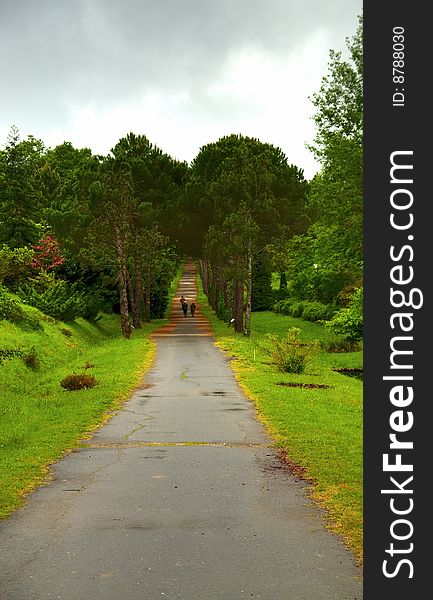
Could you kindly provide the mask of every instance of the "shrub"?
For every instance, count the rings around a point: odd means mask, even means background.
[[[337,310],[336,308],[330,305],[325,304],[318,302],[304,302],[303,304],[304,308],[302,314],[302,318],[309,321],[314,322],[323,321],[331,319]]]
[[[56,279],[53,273],[42,272],[29,283],[25,283],[19,288],[18,293],[22,300],[37,308],[42,312],[57,319],[64,321],[70,321],[84,314],[86,310],[86,302],[84,292],[77,290],[74,284],[70,285],[65,281],[61,279]]]
[[[34,348],[32,348],[28,353],[23,355],[22,358],[23,361],[26,366],[34,370],[37,370],[40,366],[40,361],[38,356]]]
[[[271,361],[280,371],[294,373],[301,373],[305,371],[306,366],[313,356],[317,348],[317,342],[307,343],[303,343],[299,340],[300,328],[292,328],[288,330],[285,338],[281,338],[273,334],[267,334],[270,345],[265,348],[266,353],[271,357]]]
[[[340,309],[325,325],[332,333],[346,340],[355,342],[361,340],[363,336],[363,288],[358,288],[352,295],[349,305],[347,308]]]
[[[4,319],[16,324],[22,328],[34,330],[42,329],[42,326],[35,316],[27,314],[19,302],[10,294],[7,291],[4,287],[0,286],[0,320]]]
[[[4,281],[10,283],[13,288],[13,284],[20,280],[25,274],[30,272],[33,255],[33,250],[27,247],[11,249],[4,243],[0,249],[0,282]]]
[[[17,300],[16,300],[2,287],[0,287],[0,320],[4,319],[9,321],[15,323],[21,320],[25,319],[26,316],[24,311]]]
[[[21,349],[0,348],[0,364],[1,364],[5,361],[10,358],[17,357],[22,357],[24,353]]]
[[[292,301],[291,306],[289,310],[289,316],[296,317],[302,317],[305,305],[305,301]]]
[[[288,312],[291,302],[291,300],[287,299],[278,299],[274,304],[272,309],[275,313],[288,314]]]
[[[89,375],[85,373],[79,374],[74,373],[65,377],[60,383],[62,387],[70,391],[73,391],[87,388],[91,388],[98,384],[97,380],[93,375]]]
[[[281,301],[286,299],[290,297],[291,293],[287,288],[282,288],[278,289],[273,289],[272,292],[272,306],[273,306]]]
[[[336,335],[332,335],[330,339],[321,341],[320,345],[323,350],[330,353],[335,353],[356,352],[361,350],[362,346],[361,341],[352,341]]]
[[[275,312],[294,317],[301,317],[305,306],[305,301],[301,301],[293,298],[288,298],[286,299],[280,300],[274,304],[273,310]]]
[[[73,331],[67,328],[61,328],[61,333],[67,337],[72,337],[73,335]]]

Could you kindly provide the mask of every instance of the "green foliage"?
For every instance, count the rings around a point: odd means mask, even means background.
[[[30,248],[26,247],[11,249],[5,243],[0,249],[0,284],[4,281],[6,281],[14,287],[23,275],[30,272],[34,251]]]
[[[318,302],[304,302],[304,309],[301,316],[305,320],[313,322],[317,322],[327,320],[331,318],[335,313],[337,309],[333,306],[328,305]]]
[[[290,279],[290,291],[292,295],[302,300],[318,301],[325,304],[335,304],[341,291],[362,281],[362,260],[354,252],[349,241],[352,232],[336,225],[330,226],[316,223],[309,228],[307,233],[300,236],[294,236],[287,245],[287,272]]]
[[[263,253],[259,253],[253,262],[252,285],[252,311],[258,311],[269,310],[272,305],[273,296],[272,291],[272,283],[271,272],[263,257]]]
[[[305,306],[305,301],[300,301],[291,297],[286,299],[280,300],[275,303],[273,308],[274,312],[294,317],[301,317]]]
[[[3,319],[7,320],[11,322],[19,322],[25,318],[25,314],[19,302],[15,299],[8,293],[4,287],[0,287],[0,320]]]
[[[226,306],[226,305],[223,292],[220,292],[218,296],[218,300],[216,308],[216,313],[217,317],[223,321],[227,321],[228,322],[231,317],[231,315],[230,308]]]
[[[317,348],[317,343],[313,342],[308,343],[299,341],[301,329],[294,327],[288,330],[286,336],[282,338],[274,334],[267,334],[267,338],[270,345],[265,348],[266,353],[270,356],[273,364],[282,372],[295,373],[303,373],[307,365],[312,359]]]
[[[30,305],[35,307],[45,314],[62,321],[71,321],[84,314],[86,310],[86,302],[85,293],[77,290],[75,285],[69,285],[66,281],[56,278],[53,273],[41,272],[28,283],[24,283],[18,290],[18,294],[23,301]]]
[[[36,370],[40,368],[40,360],[36,351],[34,347],[27,353],[23,354],[22,359],[24,363],[27,367],[31,369]]]
[[[70,391],[74,391],[84,389],[91,388],[98,384],[98,382],[95,377],[95,376],[84,373],[79,374],[73,373],[63,378],[60,384],[63,388]]]
[[[328,305],[318,302],[304,300],[300,301],[295,298],[288,298],[277,302],[276,302],[273,307],[274,312],[294,317],[301,317],[306,320],[313,322],[317,322],[330,319],[335,313],[337,309],[334,305]]]
[[[43,143],[32,136],[28,136],[27,140],[21,140],[17,129],[13,127],[7,141],[5,149],[0,152],[0,213],[2,217],[0,221],[0,242],[5,242],[11,249],[30,245],[40,237],[41,229],[41,209],[44,205],[40,190],[39,177],[43,165],[45,149]]]
[[[363,338],[363,288],[358,288],[353,294],[348,307],[340,309],[326,324],[331,333],[340,337],[350,342],[357,342]]]
[[[323,78],[319,91],[313,95],[312,101],[316,111],[314,116],[316,131],[314,142],[310,147],[322,166],[321,170],[308,185],[307,211],[311,225],[307,232],[292,238],[286,248],[285,263],[292,295],[301,300],[317,301],[326,304],[338,304],[341,290],[362,286],[363,270],[362,266],[363,256],[363,67],[362,18],[352,39],[346,39],[349,58],[343,61],[341,52],[330,51],[328,74]],[[285,252],[277,251],[276,255],[281,265]]]
[[[326,162],[329,158],[329,150],[336,137],[345,140],[351,140],[362,147],[363,131],[363,36],[362,17],[359,17],[358,27],[352,39],[346,38],[346,43],[349,54],[349,60],[342,60],[342,53],[331,50],[329,54],[330,58],[327,75],[323,78],[320,90],[314,94],[312,100],[316,110],[314,118],[316,126],[316,132],[315,145],[311,147],[318,158]],[[350,156],[345,158],[350,160]]]
[[[22,349],[16,348],[0,348],[0,365],[7,360],[11,358],[18,357],[22,357],[24,353]]]
[[[327,352],[332,353],[340,353],[357,352],[361,350],[361,342],[357,341],[349,340],[344,337],[342,337],[334,334],[328,339],[321,340],[320,347]]]
[[[0,320],[4,319],[12,323],[18,324],[21,328],[33,330],[43,329],[41,325],[35,316],[27,312],[20,302],[18,298],[8,292],[4,287],[0,285]]]

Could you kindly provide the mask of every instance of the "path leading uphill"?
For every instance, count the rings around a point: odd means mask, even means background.
[[[118,414],[79,449],[53,466],[54,480],[30,496],[26,506],[0,525],[0,599],[5,600],[246,600],[362,600],[361,572],[350,554],[335,536],[324,528],[324,514],[306,497],[304,484],[293,477],[279,460],[271,441],[255,417],[253,405],[243,396],[223,355],[213,344],[208,325],[198,308],[195,318],[183,316],[176,297],[169,325],[156,332],[157,360],[144,382]],[[188,263],[177,293],[190,301],[196,294],[194,265]]]

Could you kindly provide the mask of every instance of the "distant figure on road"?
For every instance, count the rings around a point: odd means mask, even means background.
[[[187,317],[188,304],[184,301],[183,303],[182,301],[182,309],[184,317]]]
[[[191,316],[194,317],[196,309],[196,305],[193,301],[190,306],[190,308]]]

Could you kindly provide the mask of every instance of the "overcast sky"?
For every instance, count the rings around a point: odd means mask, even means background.
[[[232,132],[248,135],[280,147],[291,162],[303,169],[308,179],[319,169],[312,155],[304,146],[314,138],[313,106],[308,97],[319,89],[322,77],[326,74],[330,48],[345,51],[345,38],[354,35],[363,0],[0,0],[0,146],[4,146],[12,124],[17,126],[23,139],[31,133],[51,148],[67,140],[77,147],[90,147],[94,153],[107,154],[120,138],[131,132],[146,135],[150,141],[175,158],[191,162],[202,146]]]

